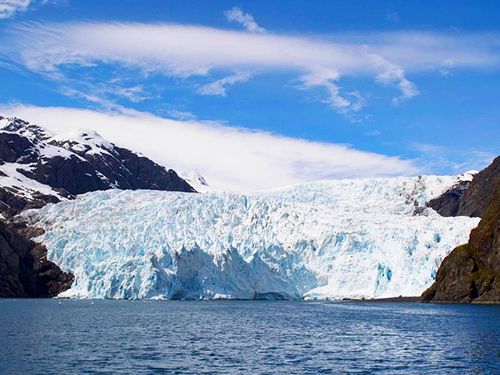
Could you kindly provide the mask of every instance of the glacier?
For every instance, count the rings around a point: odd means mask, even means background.
[[[307,299],[378,298],[419,295],[431,285],[442,259],[457,245],[467,242],[470,230],[478,224],[479,218],[457,217],[442,217],[425,204],[463,179],[471,179],[470,173],[458,176],[430,176],[339,180],[314,182],[268,191],[243,194],[224,192],[209,192],[197,194],[144,190],[132,191],[111,190],[87,193],[72,201],[50,204],[39,210],[29,210],[21,214],[22,219],[45,231],[35,239],[46,246],[48,259],[75,276],[73,287],[59,296],[75,298],[156,299]]]

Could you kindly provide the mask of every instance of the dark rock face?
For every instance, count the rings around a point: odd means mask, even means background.
[[[66,188],[67,184],[58,181],[51,184],[51,180],[47,182],[50,186],[60,185],[73,194],[97,190],[104,190],[112,188],[127,189],[143,189],[194,192],[193,188],[185,181],[178,176],[175,171],[166,169],[147,158],[122,147],[118,147],[112,144],[106,144],[97,146],[99,153],[89,145],[78,144],[78,142],[65,140],[61,141],[53,140],[48,144],[64,148],[76,154],[86,161],[88,166],[86,171],[81,170],[80,176],[74,176],[75,181],[70,188]],[[81,137],[91,141],[93,137],[101,137],[96,133],[89,130],[82,132]],[[65,177],[69,173],[60,173]],[[82,168],[73,168],[77,171]]]
[[[465,193],[470,185],[470,181],[463,181],[448,190],[440,196],[428,202],[428,206],[432,208],[436,211],[442,216],[448,217],[459,216],[460,207],[464,193]]]
[[[49,203],[58,203],[60,200],[56,196],[43,194],[38,192],[33,193],[32,199],[27,199],[22,196],[18,195],[18,193],[15,189],[8,187],[0,187],[0,211],[4,216],[9,217],[13,216],[26,209],[35,209],[40,208]]]
[[[475,176],[472,181],[470,186],[462,197],[462,201],[457,215],[463,216],[480,217],[484,217],[485,213],[488,208],[488,204],[492,204],[490,197],[500,182],[500,157],[497,157],[489,166]]]
[[[0,221],[0,297],[53,297],[70,288],[73,281],[73,276],[63,272],[57,266],[46,259],[46,249],[41,245],[34,243],[18,233],[17,229]]]
[[[130,189],[144,189],[163,190],[187,192],[194,192],[195,190],[183,179],[179,177],[175,171],[171,169],[167,170],[145,157],[138,155],[127,149],[115,146],[115,149],[124,168],[123,175],[126,181],[125,186],[129,186]]]
[[[73,157],[67,158],[56,156],[46,160],[37,161],[35,165],[29,170],[19,170],[19,172],[29,178],[51,187],[61,189],[72,195],[81,194],[92,191],[109,189],[111,187],[99,178],[91,164],[84,160]]]
[[[471,216],[481,216],[482,218],[477,228],[473,229],[468,243],[453,250],[443,261],[436,275],[436,281],[422,296],[422,302],[453,302],[500,303],[500,167],[500,161],[498,157],[490,166],[476,176],[462,199],[461,205],[463,213],[467,213]]]
[[[483,217],[489,198],[493,191],[500,181],[500,157],[497,157],[487,168],[477,174],[470,183],[462,183],[453,187],[438,198],[430,201],[428,205],[434,209],[443,216],[460,216]]]
[[[13,163],[18,161],[23,162],[32,162],[37,159],[38,155],[34,148],[34,144],[28,139],[24,137],[14,133],[0,133],[0,159],[3,163],[8,162]]]

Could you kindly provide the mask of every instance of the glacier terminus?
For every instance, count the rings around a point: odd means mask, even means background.
[[[441,261],[455,246],[467,242],[469,231],[478,224],[479,219],[466,217],[442,217],[425,204],[461,180],[472,178],[470,173],[458,176],[429,176],[338,180],[314,182],[268,191],[245,194],[222,192],[191,193],[139,190],[133,191],[113,190],[93,192],[81,195],[77,199],[48,205],[41,209],[25,211],[21,215],[23,219],[44,230],[44,234],[34,239],[48,247],[48,259],[75,276],[73,287],[59,296],[76,298],[147,299],[300,299],[313,300],[359,298],[378,298],[419,295],[432,284]]]

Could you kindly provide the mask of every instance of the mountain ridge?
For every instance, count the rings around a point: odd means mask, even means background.
[[[0,116],[0,201],[0,213],[7,217],[12,216],[27,208],[39,208],[46,204],[74,198],[74,196],[92,191],[116,188],[123,189],[144,189],[195,192],[194,188],[177,174],[174,170],[163,167],[142,155],[104,140],[98,133],[90,129],[78,129],[62,135],[56,135],[41,127],[16,118],[5,118]]]

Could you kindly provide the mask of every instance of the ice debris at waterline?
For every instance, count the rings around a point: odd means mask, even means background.
[[[470,230],[478,224],[479,219],[464,217],[442,217],[426,206],[426,202],[469,175],[443,177],[433,176],[386,179],[358,179],[318,182],[251,194],[216,193],[194,194],[157,191],[124,191],[116,190],[88,193],[73,201],[67,201],[23,213],[25,219],[44,229],[46,233],[36,239],[48,248],[48,259],[75,276],[73,287],[61,295],[65,297],[134,299],[139,298],[170,299],[226,298],[311,299],[370,298],[420,295],[431,284],[442,259],[456,246],[467,241]]]

